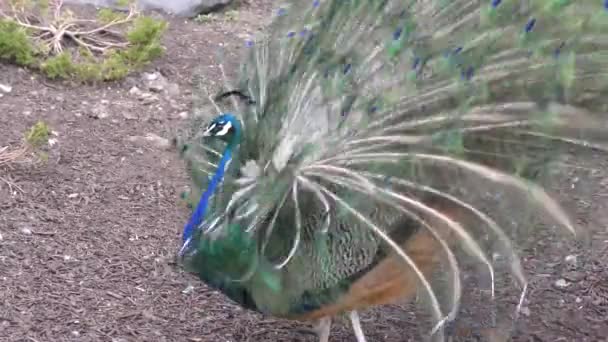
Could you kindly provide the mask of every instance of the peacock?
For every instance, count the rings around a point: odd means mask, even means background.
[[[243,307],[275,317],[314,322],[320,342],[328,342],[333,317],[347,314],[358,342],[366,341],[358,314],[361,309],[421,297],[433,321],[432,338],[445,340],[445,326],[458,315],[463,289],[462,275],[469,262],[479,266],[491,281],[490,297],[494,295],[495,273],[494,255],[501,255],[520,290],[519,309],[526,293],[527,282],[518,253],[514,231],[532,236],[537,226],[525,211],[574,238],[586,237],[543,184],[564,153],[608,153],[608,0],[288,0],[281,3],[265,32],[245,42],[247,54],[235,78],[224,77],[226,90],[212,100],[217,116],[195,115],[173,142],[192,177],[191,198],[197,199],[191,216],[185,225],[178,254],[184,268]]]

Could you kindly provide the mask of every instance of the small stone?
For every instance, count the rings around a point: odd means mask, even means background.
[[[146,135],[145,139],[149,142],[153,143],[153,145],[159,148],[169,148],[171,145],[169,139],[163,138],[157,135],[151,133]]]
[[[129,91],[129,94],[132,95],[139,96],[142,92],[137,86],[133,86]]]
[[[91,115],[93,118],[102,119],[109,117],[109,111],[106,105],[100,104],[100,105],[93,107],[92,111],[92,115]]]
[[[191,293],[194,289],[195,288],[191,285],[189,285],[183,290],[182,291],[183,294],[187,294]]]
[[[569,255],[565,257],[565,261],[568,263],[572,264],[576,264],[577,260],[577,256],[575,255]]]
[[[570,286],[570,282],[569,284],[565,279],[562,278],[555,281],[554,286],[559,289],[563,289],[569,286]]]
[[[155,92],[161,92],[165,89],[168,84],[167,80],[158,72],[153,72],[155,73],[144,73],[143,76],[144,81],[146,84],[148,90]]]
[[[129,141],[139,145],[145,145],[149,143],[158,148],[165,149],[171,147],[171,143],[170,140],[151,133],[149,133],[144,136],[132,136],[128,137]]]
[[[135,96],[141,101],[145,104],[150,104],[159,99],[156,95],[146,92],[141,91],[138,87],[135,86],[130,89],[129,94]]]
[[[129,110],[124,110],[126,111],[122,111],[122,115],[125,119],[130,120],[134,120],[138,119],[138,115],[133,111]]]
[[[154,72],[152,73],[144,73],[143,75],[144,79],[148,81],[152,81],[158,79],[160,75],[158,72]]]
[[[180,119],[184,119],[184,120],[188,118],[189,117],[189,113],[186,111],[185,111],[178,113],[177,117],[178,116]]]
[[[10,93],[12,91],[12,87],[9,85],[0,84],[0,91],[4,92],[5,93]]]
[[[176,97],[179,96],[180,93],[180,89],[178,84],[174,83],[170,83],[166,88],[166,91],[168,95],[172,97]]]
[[[26,235],[31,235],[32,233],[31,229],[27,228],[23,228],[22,227],[21,232]]]
[[[72,331],[71,334],[75,337],[79,337],[80,335],[81,334],[77,331]]]
[[[580,304],[580,302],[581,304],[583,300],[581,299],[583,298],[578,297],[576,297],[575,302]]]
[[[159,82],[154,82],[156,83],[151,83],[148,87],[148,89],[154,92],[160,93],[161,92],[165,89],[164,84]]]
[[[145,96],[147,97],[140,99],[142,100],[142,104],[147,105],[149,105],[153,103],[158,100],[158,99],[159,98],[154,95],[150,94],[149,96]]]
[[[71,193],[73,194],[69,194],[67,197],[71,199],[73,199],[79,196],[79,194],[77,193]]]

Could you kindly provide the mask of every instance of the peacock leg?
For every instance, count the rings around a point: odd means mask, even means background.
[[[331,327],[331,323],[332,319],[329,317],[325,317],[320,319],[314,324],[314,330],[317,334],[319,338],[319,342],[329,342],[330,331]]]
[[[362,329],[359,317],[357,311],[350,311],[349,315],[351,322],[352,327],[357,340],[357,342],[366,342],[366,339]]]

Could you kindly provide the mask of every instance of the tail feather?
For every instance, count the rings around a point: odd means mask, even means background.
[[[579,153],[608,152],[608,100],[608,11],[600,1],[487,1],[318,0],[285,2],[265,35],[254,41],[237,85],[256,101],[248,104],[232,103],[242,115],[244,131],[235,166],[227,175],[224,186],[207,221],[220,228],[239,221],[258,240],[262,254],[278,232],[292,234],[275,269],[296,273],[290,266],[299,256],[311,230],[321,234],[346,227],[367,227],[413,271],[430,299],[430,307],[438,327],[458,311],[462,287],[456,244],[483,265],[494,282],[495,272],[491,254],[497,249],[509,259],[511,273],[525,294],[527,283],[510,231],[529,224],[525,215],[514,215],[502,206],[488,207],[489,197],[505,196],[497,201],[523,205],[534,204],[535,212],[578,237],[586,234],[574,224],[559,203],[542,186],[549,166],[570,167],[559,160],[565,151],[574,149]],[[386,207],[416,222],[439,242],[451,270],[448,310],[439,305],[437,288],[390,236],[392,221],[371,215],[369,207]],[[197,169],[215,158],[194,135],[184,139],[193,147],[185,157]],[[459,210],[466,219],[457,220],[434,208],[434,203],[444,203]],[[482,246],[483,235],[490,235],[500,246]],[[306,226],[306,216],[323,217],[313,226]],[[204,181],[195,177],[195,187],[204,187]],[[334,207],[345,210],[338,214]]]

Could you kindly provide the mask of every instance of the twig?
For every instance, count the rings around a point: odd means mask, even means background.
[[[107,49],[108,48],[100,47],[87,43],[80,39],[75,36],[69,35],[68,36],[78,44],[90,50],[100,52],[102,53],[106,51]]]
[[[56,19],[60,17],[61,13],[61,9],[63,5],[63,0],[58,0],[56,1],[52,1],[51,4],[54,5],[54,18]]]
[[[56,235],[56,232],[48,232],[36,231],[32,231],[32,234],[42,236],[52,236]]]
[[[92,37],[86,36],[81,39],[83,40],[85,39],[95,43],[99,45],[104,45],[110,47],[117,47],[124,48],[128,46],[128,43],[112,42],[107,41],[103,41],[99,39]]]
[[[4,13],[4,12],[0,11],[0,15],[9,20],[11,20],[15,22],[19,25],[24,27],[40,31],[47,31],[53,33],[53,31],[52,27],[44,27],[30,24],[21,20],[15,16],[11,16]]]
[[[23,189],[13,182],[5,178],[0,176],[0,180],[5,183],[6,183],[9,189],[9,191],[12,195],[14,193],[13,191],[13,187],[20,191],[23,195],[25,193]]]
[[[207,94],[209,100],[215,108],[218,114],[218,115],[222,113],[222,111],[215,101],[214,100],[210,94],[210,93],[206,87],[203,87],[204,92]]]
[[[18,148],[17,149],[12,151],[8,151],[8,146],[1,149],[0,152],[0,166],[7,164],[16,162],[23,158],[29,151],[29,149],[27,145],[23,145]]]

